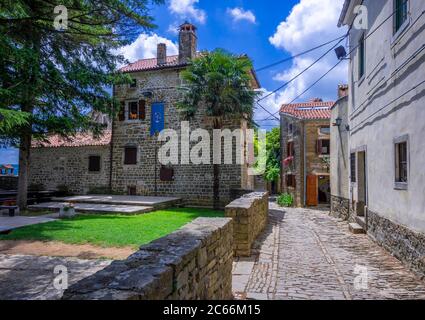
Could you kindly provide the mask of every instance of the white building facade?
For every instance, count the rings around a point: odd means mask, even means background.
[[[350,206],[350,218],[362,224],[370,236],[415,270],[425,275],[425,1],[417,0],[346,0],[344,6],[339,25],[351,27],[349,34],[349,87],[348,112],[350,164],[349,190]],[[367,9],[367,20],[360,21],[360,16],[355,14],[358,4]]]

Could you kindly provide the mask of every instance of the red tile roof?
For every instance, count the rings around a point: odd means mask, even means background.
[[[107,130],[99,137],[95,139],[91,133],[79,133],[72,137],[68,138],[64,138],[58,135],[52,135],[47,138],[46,141],[35,141],[31,144],[33,148],[39,148],[43,147],[47,148],[70,147],[95,146],[105,146],[111,143],[111,131]]]
[[[316,100],[312,100],[312,101],[304,103],[286,104],[281,107],[280,114],[287,114],[300,119],[314,120],[329,119],[331,118],[331,108],[336,102],[325,102]]]
[[[156,58],[146,59],[142,59],[128,65],[120,69],[121,72],[132,72],[145,71],[159,69],[163,68],[172,67],[185,66],[181,64],[179,64],[178,54],[173,56],[167,56],[166,64],[158,65],[157,60]]]

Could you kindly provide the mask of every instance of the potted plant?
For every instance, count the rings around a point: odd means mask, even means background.
[[[59,217],[62,218],[71,218],[75,216],[76,215],[75,208],[73,203],[66,203],[60,210]]]

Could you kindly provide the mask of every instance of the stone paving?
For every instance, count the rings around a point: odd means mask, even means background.
[[[54,279],[59,275],[54,273],[55,266],[63,266],[67,268],[68,274],[68,286],[106,267],[112,261],[104,260],[84,260],[73,258],[63,258],[36,256],[20,255],[8,255],[0,254],[0,300],[49,300],[60,299],[63,293],[62,290],[57,290],[54,285]]]
[[[421,280],[399,261],[365,235],[354,235],[349,232],[347,223],[329,216],[327,211],[304,209],[280,209],[272,203],[268,228],[255,244],[256,255],[247,259],[239,259],[234,263],[233,274],[233,291],[237,299],[276,300],[336,300],[393,299],[425,299],[425,281]]]

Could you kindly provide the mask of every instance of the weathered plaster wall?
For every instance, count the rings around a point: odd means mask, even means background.
[[[338,216],[344,219],[348,219],[349,215],[349,197],[350,163],[349,140],[349,130],[347,130],[348,120],[348,97],[346,96],[337,101],[335,105],[332,109],[331,124],[335,123],[338,117],[343,121],[340,127],[331,125],[331,153],[330,157],[331,165],[330,169],[331,189],[331,211],[333,215]]]
[[[232,296],[233,233],[231,219],[220,218],[214,219],[199,218],[181,229],[163,238],[141,247],[139,251],[123,261],[116,261],[104,269],[91,276],[80,281],[64,292],[63,300],[230,300]]]
[[[366,40],[366,73],[363,79],[358,78],[358,50],[353,51],[350,69],[350,87],[349,112],[351,131],[350,148],[353,152],[363,147],[367,153],[367,203],[370,210],[383,217],[417,232],[425,233],[425,172],[424,168],[425,150],[424,138],[425,134],[425,84],[405,94],[423,80],[425,57],[423,50],[413,58],[414,53],[422,46],[425,35],[423,17],[414,25],[414,22],[425,9],[425,1],[409,1],[409,23],[406,27],[404,36],[393,36],[393,22],[391,18]],[[394,139],[405,135],[409,136],[409,177],[408,190],[396,190],[395,185],[395,164]],[[369,29],[373,30],[394,11],[393,1],[376,1],[368,0],[362,3],[368,7],[369,15]],[[363,31],[353,28],[350,35],[350,47],[356,47]],[[352,184],[352,198],[357,201],[357,184]]]

